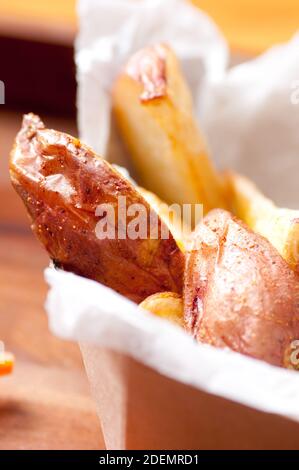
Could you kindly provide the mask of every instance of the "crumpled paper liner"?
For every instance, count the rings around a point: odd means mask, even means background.
[[[102,285],[59,270],[47,269],[46,276],[50,290],[46,306],[52,331],[58,336],[80,342],[84,360],[98,408],[107,447],[113,449],[150,448],[154,449],[181,448],[299,448],[297,436],[299,429],[299,375],[231,352],[197,344],[183,331],[165,321],[137,309],[134,304]],[[81,0],[79,4],[80,30],[76,50],[79,90],[78,102],[80,134],[82,139],[102,155],[107,156],[111,131],[110,108],[110,91],[113,80],[129,56],[140,47],[160,41],[167,42],[175,49],[191,88],[198,118],[205,133],[214,158],[221,168],[234,168],[253,178],[278,203],[298,208],[297,177],[299,165],[299,107],[293,99],[294,81],[299,78],[299,38],[295,37],[289,44],[275,48],[253,61],[227,70],[229,59],[227,45],[210,18],[182,0]]]

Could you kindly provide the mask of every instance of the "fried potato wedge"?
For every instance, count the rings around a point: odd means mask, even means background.
[[[181,295],[171,292],[165,292],[161,293],[158,293],[151,296],[146,299],[140,304],[140,308],[144,309],[162,318],[166,319],[179,326],[184,327],[183,301]]]
[[[186,328],[199,341],[223,348],[227,347],[242,354],[266,361],[271,364],[284,367],[296,368],[291,359],[292,343],[299,339],[299,276],[288,265],[268,240],[252,231],[243,223],[226,211],[214,210],[198,226],[194,234],[192,249],[186,255],[184,298],[184,313]]]
[[[227,179],[233,208],[235,215],[248,224],[251,229],[267,238],[291,267],[293,269],[299,271],[299,211],[279,208],[269,199],[266,198],[251,181],[244,177],[234,173],[227,173]]]
[[[173,210],[172,207],[163,202],[160,198],[153,193],[144,189],[145,188],[138,187],[137,189],[141,194],[144,198],[157,213],[161,219],[168,227],[176,241],[178,245],[183,252],[185,251],[185,239],[187,240],[191,233],[188,227],[184,225],[184,221],[180,215],[180,211]]]
[[[138,303],[150,295],[158,292],[167,291],[181,292],[184,263],[184,256],[171,235],[166,239],[161,239],[161,233],[166,226],[157,216],[157,238],[150,237],[150,222],[152,210],[149,205],[132,184],[110,165],[77,139],[63,133],[47,129],[38,117],[31,114],[24,117],[23,126],[16,139],[10,162],[10,172],[13,185],[24,202],[32,221],[32,229],[46,249],[56,265],[66,270],[100,282]],[[121,218],[120,197],[125,198],[126,208],[133,207],[133,203],[140,205],[145,209],[145,236],[134,239],[128,235],[128,228],[134,217]],[[98,222],[107,224],[109,233],[105,236],[99,235]],[[108,218],[112,209],[113,218]],[[124,221],[121,228],[118,220]],[[97,212],[100,206],[101,212]]]
[[[140,51],[131,58],[125,68],[116,81],[113,88],[113,108],[120,134],[130,153],[132,161],[141,185],[156,194],[163,200],[169,204],[178,203],[203,204],[205,213],[216,207],[226,208],[225,194],[221,179],[209,158],[205,143],[196,123],[193,111],[191,94],[183,76],[176,56],[168,46],[160,44],[155,46],[146,48]]]

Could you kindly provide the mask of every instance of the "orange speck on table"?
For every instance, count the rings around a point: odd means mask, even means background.
[[[14,365],[14,357],[12,354],[8,353],[1,353],[0,356],[0,376],[3,376],[9,374],[13,371]]]

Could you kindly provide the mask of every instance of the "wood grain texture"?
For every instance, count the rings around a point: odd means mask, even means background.
[[[50,334],[43,306],[47,288],[43,280],[43,269],[48,263],[47,257],[32,236],[1,231],[0,236],[0,337],[5,343],[7,349],[13,352],[16,358],[16,368],[11,376],[0,378],[0,449],[98,449],[104,446],[99,423],[91,397],[80,354],[77,345],[59,340]]]

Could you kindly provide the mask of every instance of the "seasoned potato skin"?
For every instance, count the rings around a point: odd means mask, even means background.
[[[253,232],[244,224],[229,213],[222,210],[215,210],[205,217],[194,233],[193,244],[186,256],[184,299],[184,315],[187,328],[199,342],[207,343],[221,348],[228,347],[237,352],[260,359],[277,366],[293,367],[290,360],[290,346],[293,340],[299,340],[299,278],[268,240]]]
[[[95,229],[99,219],[95,214],[97,206],[104,203],[114,204],[116,214],[118,214],[117,201],[119,196],[127,196],[127,206],[136,203],[142,204],[147,208],[148,223],[150,215],[150,206],[128,181],[124,178],[110,165],[77,139],[63,133],[47,129],[37,116],[31,114],[24,117],[22,129],[18,135],[10,158],[10,171],[12,183],[25,204],[32,222],[32,230],[44,246],[56,265],[66,270],[100,282],[138,303],[150,295],[163,291],[172,291],[181,293],[184,264],[184,256],[171,235],[168,239],[116,239],[98,240]],[[159,219],[158,226],[160,232],[163,222]]]

